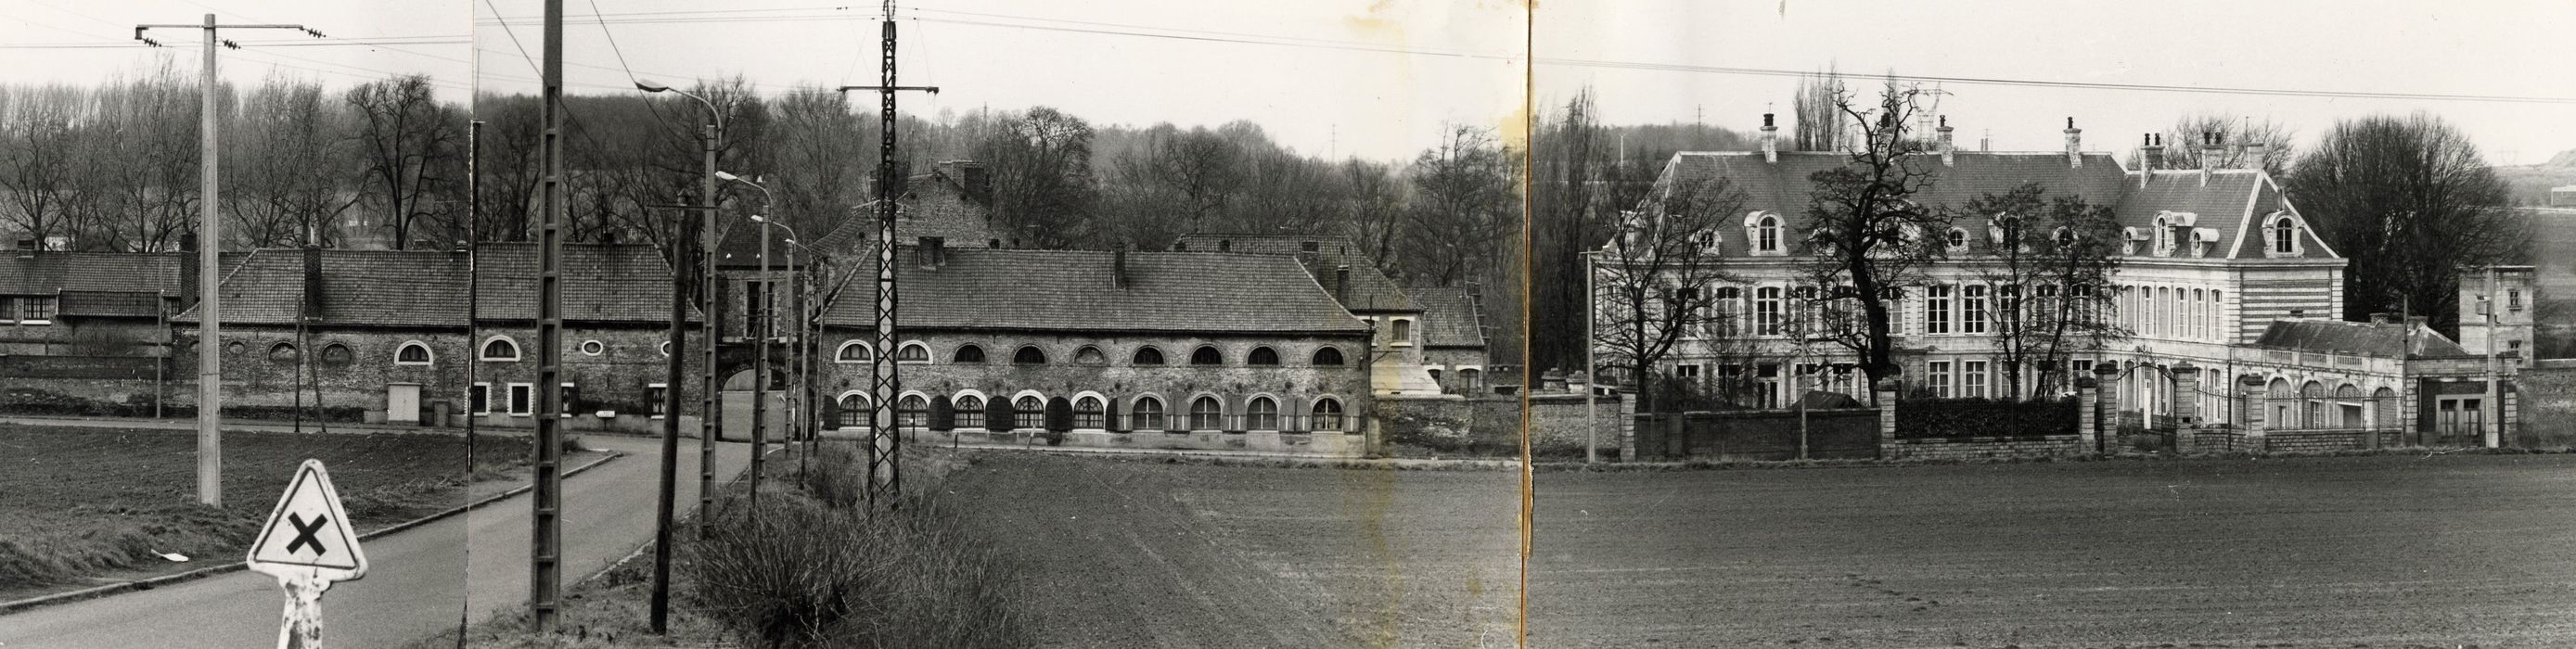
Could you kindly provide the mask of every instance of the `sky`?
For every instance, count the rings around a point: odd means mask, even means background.
[[[2517,103],[2269,96],[1942,83],[1942,105],[1963,149],[1990,135],[1994,151],[2061,150],[2065,118],[2074,116],[2089,150],[2127,152],[2144,132],[2164,132],[2182,114],[2203,112],[2280,121],[2297,132],[2299,146],[2310,145],[2339,118],[2429,111],[2464,129],[2494,164],[2536,163],[2576,146],[2576,59],[2565,35],[2576,32],[2576,3],[2562,0],[2428,1],[2402,0],[2139,1],[1996,0],[1925,3],[1814,0],[1545,0],[1536,11],[1536,100],[1545,112],[1587,86],[1596,92],[1604,121],[1615,123],[1706,123],[1750,132],[1767,109],[1778,112],[1786,131],[1795,77],[1563,64],[1567,60],[1808,71],[1834,66],[1847,75],[1900,74],[1972,78],[2268,89],[2555,97],[2569,103]]]
[[[1248,119],[1300,153],[1401,161],[1438,142],[1448,124],[1514,128],[1526,99],[1545,112],[1585,86],[1597,91],[1606,122],[1700,122],[1749,131],[1766,109],[1785,114],[1794,78],[1706,68],[1801,71],[1833,66],[1850,75],[1904,74],[2015,80],[2290,90],[2576,98],[2575,51],[2562,43],[2576,28],[2576,1],[2506,0],[2474,3],[2397,0],[2218,2],[2200,0],[1904,3],[1849,0],[1542,0],[1533,15],[1509,0],[946,0],[900,9],[902,83],[943,87],[938,96],[905,95],[905,111],[933,117],[1051,105],[1102,125],[1212,126]],[[211,10],[228,22],[303,22],[333,37],[317,40],[284,30],[234,33],[246,48],[221,52],[226,79],[251,84],[272,73],[320,80],[336,88],[392,73],[427,73],[458,102],[474,87],[501,92],[534,91],[538,0],[146,0],[14,0],[0,26],[0,83],[89,83],[167,61],[192,71],[198,63],[193,30],[154,30],[168,48],[143,48],[130,40],[134,23],[194,23]],[[742,75],[766,92],[876,82],[877,7],[820,0],[566,0],[567,87],[576,94],[624,93],[638,77],[681,87],[700,77]],[[2056,88],[1944,82],[1942,104],[1964,148],[1988,138],[1994,150],[2057,150],[2065,118],[2075,117],[2090,150],[2123,151],[2184,113],[2212,113],[2282,121],[2307,145],[2340,118],[2428,110],[2463,128],[2497,164],[2532,163],[2576,146],[2576,103],[2525,103]]]

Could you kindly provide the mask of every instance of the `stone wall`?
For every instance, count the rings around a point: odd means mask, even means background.
[[[1647,415],[1637,417],[1636,443],[1640,460],[1710,459],[1723,461],[1800,459],[1801,414],[1794,410],[1763,410],[1759,411],[1693,412],[1680,415]],[[1817,409],[1805,412],[1804,426],[1808,459],[1868,459],[1880,455],[1880,411],[1875,408]]]
[[[293,327],[233,326],[225,328],[224,377],[227,407],[290,408],[298,404],[318,410],[356,409],[367,422],[388,421],[389,387],[402,384],[420,385],[418,420],[425,425],[464,425],[470,406],[468,385],[488,384],[488,410],[475,423],[492,427],[534,427],[534,414],[511,414],[511,384],[532,384],[537,372],[535,327],[491,327],[469,340],[462,330],[398,330],[310,327],[295,352],[273,351],[277,345],[298,342]],[[653,387],[666,379],[665,330],[640,327],[567,326],[563,338],[563,381],[574,384],[569,409],[592,420],[598,428],[626,430],[658,429],[651,421]],[[195,355],[192,339],[174,357],[168,390],[172,403],[193,405],[195,398]],[[692,333],[682,388],[684,422],[693,421],[698,401],[696,336]],[[505,336],[520,348],[519,361],[483,361],[478,353],[485,343]],[[397,350],[415,342],[427,346],[432,356],[427,365],[396,363]],[[299,354],[311,354],[303,388],[296,389]],[[616,417],[597,419],[598,411],[618,412]]]
[[[1456,395],[1434,395],[1417,397],[1383,396],[1376,400],[1376,422],[1390,443],[1434,451],[1495,456],[1518,456],[1522,428],[1520,416],[1521,399],[1516,396],[1463,397]]]
[[[2552,447],[2576,445],[2576,359],[2547,359],[2534,361],[2519,372],[2516,381],[2520,425],[2515,432],[2514,443],[2527,447]]]
[[[1054,333],[934,332],[905,338],[928,346],[931,360],[899,367],[905,395],[1014,399],[1032,393],[1043,399],[1097,395],[1115,404],[1121,416],[1131,413],[1139,397],[1150,395],[1160,399],[1168,417],[1187,417],[1190,402],[1197,396],[1213,396],[1222,403],[1229,423],[1240,419],[1256,396],[1276,398],[1284,424],[1307,422],[1315,402],[1327,397],[1340,401],[1349,430],[1370,410],[1369,379],[1362,365],[1363,334],[1338,337],[1302,336],[1067,335]],[[824,332],[816,383],[821,400],[832,401],[866,393],[872,365],[865,361],[839,362],[838,351],[844,343],[868,338],[858,331],[836,329]],[[1216,366],[1190,365],[1192,352],[1203,345],[1217,347],[1224,362]],[[1279,365],[1254,367],[1247,361],[1256,347],[1269,347],[1279,355]],[[953,362],[955,351],[968,343],[982,348],[985,360],[979,364]],[[1035,346],[1047,357],[1044,365],[1015,364],[1015,353],[1024,346]],[[1159,349],[1165,361],[1163,365],[1137,365],[1132,361],[1139,347]],[[1315,365],[1314,353],[1325,346],[1337,349],[1344,359],[1340,366]],[[1097,363],[1080,360],[1086,346],[1102,353]]]
[[[147,416],[153,414],[153,403],[165,396],[157,379],[162,359],[154,357],[114,356],[34,356],[0,355],[0,411],[24,414],[101,415]]]
[[[1946,460],[2035,458],[2046,457],[2072,457],[2086,454],[2089,450],[2082,448],[2080,435],[2074,434],[2034,437],[1994,438],[1981,437],[1912,439],[1899,440],[1887,455],[1889,459]]]
[[[1534,455],[1545,457],[1565,457],[1580,456],[1588,441],[1596,444],[1604,453],[1615,456],[1621,444],[1621,397],[1616,394],[1597,396],[1591,404],[1593,427],[1587,436],[1587,408],[1584,394],[1578,393],[1541,393],[1528,395],[1528,430]]]

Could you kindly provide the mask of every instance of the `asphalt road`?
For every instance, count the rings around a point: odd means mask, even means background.
[[[333,646],[366,647],[398,646],[457,627],[461,614],[478,620],[524,604],[528,595],[529,497],[523,494],[465,514],[373,540],[365,545],[372,572],[363,580],[333,586],[322,600],[326,642]],[[43,608],[0,617],[0,647],[244,647],[274,645],[283,599],[275,579],[258,573],[237,572],[162,588]],[[628,454],[566,480],[563,498],[564,577],[568,581],[604,568],[652,538],[658,486],[658,439],[585,435],[585,446]],[[683,440],[679,502],[684,509],[696,503],[697,452],[694,440]],[[748,463],[747,444],[725,444],[718,450],[719,475],[735,475]]]
[[[2248,647],[2576,646],[2576,486],[2576,455],[2442,456],[2112,462],[1648,473],[1540,473],[1529,601],[1532,647],[1728,646],[1923,647],[1927,646]]]

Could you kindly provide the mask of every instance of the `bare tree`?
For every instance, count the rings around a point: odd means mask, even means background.
[[[457,207],[439,205],[430,198],[461,178],[450,175],[461,152],[460,120],[454,107],[437,102],[426,75],[409,75],[360,85],[347,92],[345,99],[356,113],[355,143],[365,181],[363,194],[381,212],[394,249],[410,248],[418,220]]]
[[[1091,168],[1093,130],[1086,121],[1051,108],[1039,106],[1008,122],[981,148],[994,180],[993,206],[996,220],[1036,247],[1055,248],[1092,243],[1098,231],[1091,218],[1097,195]]]
[[[69,200],[77,179],[76,162],[81,139],[76,123],[87,100],[87,92],[67,86],[51,86],[14,92],[5,114],[0,114],[0,189],[5,191],[7,225],[18,235],[43,243],[56,236],[70,237],[82,229],[70,214]]]
[[[876,164],[875,130],[851,110],[845,94],[825,88],[800,86],[771,105],[773,136],[768,147],[773,186],[781,203],[777,211],[789,227],[819,238],[849,214],[852,207],[869,200],[866,181]]]
[[[1440,145],[1417,156],[1408,174],[1414,190],[1403,241],[1405,275],[1415,282],[1444,286],[1469,278],[1497,253],[1495,245],[1517,231],[1519,208],[1514,180],[1516,161],[1487,128],[1452,125]]]
[[[1846,123],[1836,106],[1845,95],[1845,82],[1836,69],[1829,65],[1826,69],[1817,73],[1800,76],[1793,97],[1794,151],[1839,151],[1846,145]]]
[[[2205,134],[2214,134],[2223,145],[2217,158],[2211,161],[2214,169],[2247,168],[2254,150],[2244,145],[2259,144],[2260,168],[2276,178],[2287,176],[2289,164],[2297,157],[2294,148],[2295,132],[2287,125],[2267,118],[2257,122],[2249,117],[2235,117],[2214,113],[2198,113],[2179,118],[2166,138],[2163,156],[2164,168],[2175,169],[2198,168],[2204,155],[2199,145]]]
[[[1838,344],[1860,356],[1862,369],[1873,383],[1895,374],[1892,305],[1901,301],[1907,288],[1925,285],[1924,269],[1944,254],[1943,246],[1927,234],[1947,232],[1948,215],[1918,203],[1914,197],[1933,181],[1924,143],[1903,133],[1912,122],[1918,90],[1888,81],[1874,105],[1855,102],[1851,92],[1838,93],[1832,105],[1843,122],[1866,135],[1849,154],[1846,164],[1810,174],[1811,193],[1804,236],[1808,252],[1804,268],[1808,286],[1823,287],[1808,304],[1828,323],[1813,338]]]
[[[1640,412],[1664,405],[1659,399],[1677,391],[1658,382],[1659,366],[1688,339],[1731,340],[1747,337],[1730,309],[1720,309],[1719,289],[1737,279],[1705,257],[1728,215],[1741,213],[1746,198],[1723,178],[1662,186],[1633,212],[1625,212],[1616,237],[1593,254],[1593,343],[1602,353],[1602,369],[1625,372],[1641,396]]]
[[[338,170],[349,168],[342,117],[325,97],[319,84],[272,76],[246,98],[239,122],[225,132],[232,158],[226,162],[222,203],[228,215],[230,248],[295,246],[310,242],[330,246],[338,244],[337,218],[354,200]]]
[[[2465,135],[2439,117],[2418,113],[2407,117],[2376,116],[2340,121],[2320,140],[2317,149],[2300,158],[2289,190],[2296,205],[2333,250],[2350,260],[2345,277],[2345,319],[2359,320],[2374,312],[2408,311],[2432,316],[2434,326],[2445,331],[2457,331],[2456,286],[2460,267],[2497,263],[2515,256],[2531,237],[2530,223],[2507,208],[2507,189]]]
[[[1969,200],[1960,216],[1989,219],[1992,236],[1987,255],[1968,261],[1991,300],[1981,322],[1997,345],[1995,354],[2010,394],[2017,398],[2038,398],[2069,385],[2066,362],[2076,352],[2099,349],[2106,341],[2126,335],[2108,318],[2113,300],[2108,280],[2122,259],[2116,249],[2120,231],[2110,206],[2094,205],[2077,196],[2046,197],[2042,185],[2027,183],[2001,193],[1989,193]],[[2039,381],[2025,385],[2024,371],[2034,369]]]

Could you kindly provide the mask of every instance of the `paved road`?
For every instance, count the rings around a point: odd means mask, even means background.
[[[365,580],[333,586],[323,601],[327,641],[334,646],[365,647],[397,646],[455,628],[461,613],[478,620],[524,604],[527,594],[529,496],[521,495],[463,515],[373,540],[366,545],[372,572]],[[273,577],[242,571],[151,590],[0,616],[0,647],[248,647],[274,644],[282,597]],[[658,488],[658,439],[585,435],[584,445],[629,454],[569,479],[563,494],[566,580],[599,571],[651,539]],[[696,503],[697,450],[688,440],[680,457],[681,505]],[[724,444],[717,459],[720,475],[737,475],[748,462],[747,444]]]

